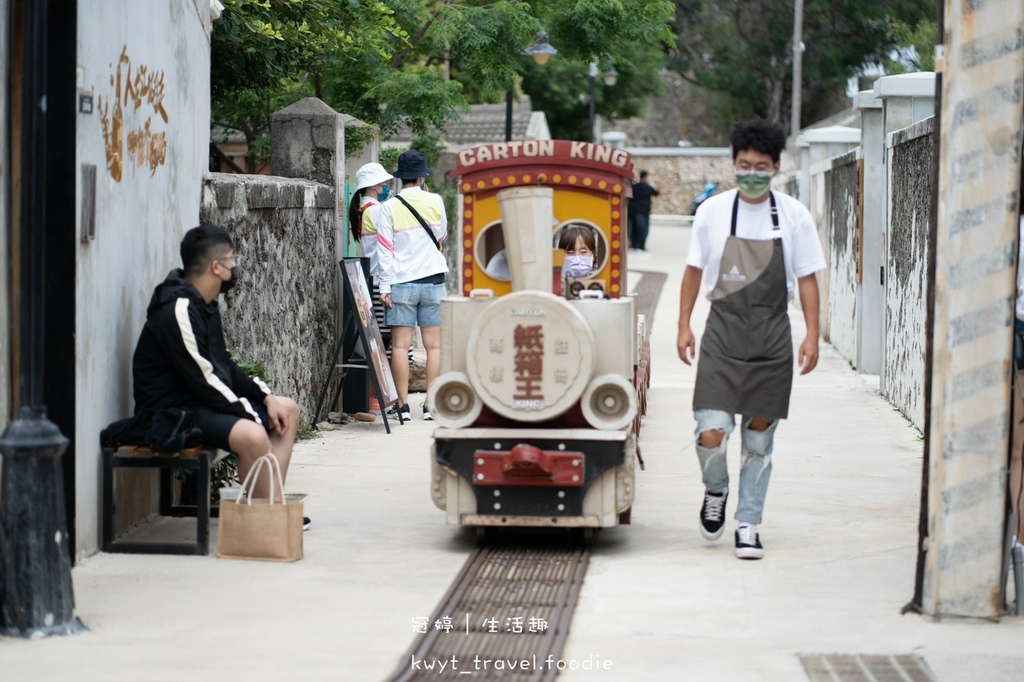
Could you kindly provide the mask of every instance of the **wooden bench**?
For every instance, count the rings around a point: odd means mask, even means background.
[[[217,517],[218,508],[210,506],[210,467],[214,457],[214,451],[198,447],[171,453],[156,453],[146,448],[131,446],[123,446],[117,449],[103,447],[103,500],[102,509],[103,551],[111,553],[134,553],[196,555],[207,555],[209,551],[209,528],[211,516]],[[129,540],[118,539],[115,535],[116,504],[115,499],[115,471],[120,468],[147,468],[160,470],[160,489],[159,512],[160,516],[194,516],[196,520],[196,539],[194,543]],[[172,471],[181,469],[196,471],[198,482],[197,505],[177,505],[173,503],[173,488]]]

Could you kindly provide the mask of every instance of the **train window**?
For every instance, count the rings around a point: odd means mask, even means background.
[[[474,257],[477,263],[481,265],[486,273],[495,280],[504,281],[510,281],[510,276],[502,229],[502,223],[498,221],[482,228],[476,240]]]
[[[609,251],[610,250],[605,236],[601,230],[594,224],[583,220],[571,220],[560,224],[553,234],[553,248],[557,250],[563,235],[563,231],[570,227],[581,227],[593,237],[594,249],[594,262],[593,273],[595,274],[601,271],[607,263]]]

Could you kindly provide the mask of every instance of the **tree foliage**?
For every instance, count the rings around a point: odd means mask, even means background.
[[[677,44],[671,63],[685,77],[720,96],[722,108],[735,118],[758,116],[779,122],[788,121],[792,86],[794,0],[674,0],[676,11],[673,26]],[[894,47],[905,44],[906,35],[888,30],[890,26],[922,26],[921,22],[937,17],[937,0],[804,0],[802,104],[808,116],[822,115],[822,101],[844,90],[845,81],[867,65],[886,63]]]
[[[418,135],[458,118],[470,103],[502,100],[510,85],[518,84],[548,111],[551,128],[566,136],[584,139],[587,103],[579,98],[588,94],[587,63],[598,60],[603,69],[613,66],[621,75],[615,88],[601,87],[596,100],[600,114],[608,118],[637,114],[646,96],[660,92],[657,71],[673,38],[668,26],[674,12],[671,0],[551,0],[533,3],[512,0],[223,0],[227,9],[213,31],[213,109],[215,122],[244,131],[258,157],[265,152],[269,113],[304,96],[316,95],[336,109],[378,126],[385,136],[405,122]],[[537,68],[522,52],[539,30],[546,30],[559,53],[546,67]]]

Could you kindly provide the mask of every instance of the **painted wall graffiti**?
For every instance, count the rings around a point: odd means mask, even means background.
[[[108,171],[115,181],[121,180],[126,159],[133,168],[149,167],[151,178],[156,172],[157,168],[165,163],[167,150],[166,130],[157,132],[156,127],[161,125],[158,120],[154,127],[153,115],[158,115],[164,126],[168,123],[169,117],[163,105],[165,94],[165,75],[163,70],[151,70],[145,65],[133,66],[125,44],[116,66],[111,64],[110,84],[114,91],[113,101],[108,97],[98,96],[98,109],[102,126]],[[151,109],[152,113],[141,119]]]

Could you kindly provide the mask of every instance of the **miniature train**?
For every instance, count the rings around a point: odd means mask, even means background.
[[[643,332],[635,297],[626,295],[625,209],[631,193],[632,160],[626,151],[587,143],[540,141],[485,145],[461,152],[453,175],[460,179],[462,258],[462,294],[442,301],[441,372],[427,396],[438,427],[433,433],[431,491],[434,504],[445,511],[448,524],[488,527],[602,528],[629,522],[634,497],[638,431],[647,381],[642,370]],[[597,242],[593,273],[580,280],[562,275],[562,252],[556,248],[560,229],[569,224],[591,226]],[[486,265],[500,251],[506,252],[507,277],[496,275]]]

